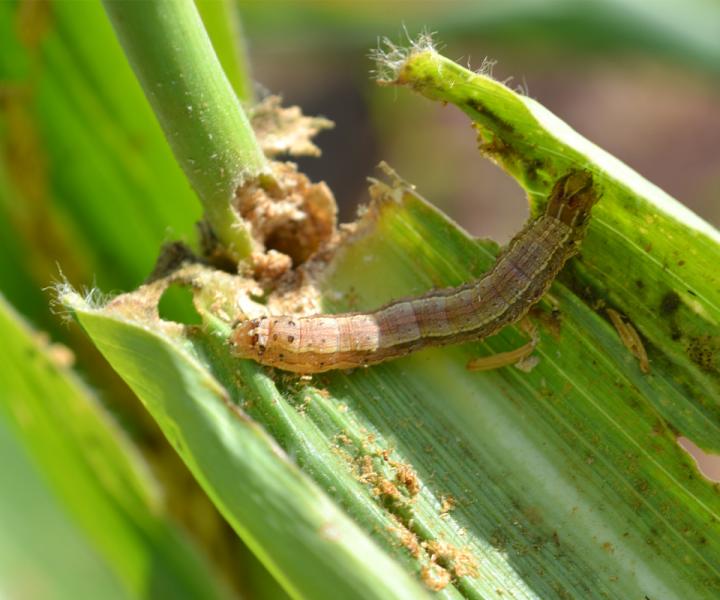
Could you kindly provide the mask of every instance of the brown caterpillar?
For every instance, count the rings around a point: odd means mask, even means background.
[[[498,257],[494,265],[482,278],[458,287],[433,290],[423,295],[396,300],[374,311],[326,315],[296,316],[267,316],[238,323],[229,338],[237,356],[289,371],[305,374],[370,365],[402,356],[426,347],[481,340],[520,320],[543,295],[568,259],[576,254],[586,229],[592,207],[598,199],[590,172],[573,170],[557,180],[550,194],[545,214],[530,223],[516,235]]]

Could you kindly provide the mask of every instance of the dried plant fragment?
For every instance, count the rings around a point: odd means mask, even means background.
[[[421,486],[417,475],[410,465],[397,461],[390,460],[389,464],[396,469],[395,479],[397,483],[405,487],[405,488],[411,496],[415,496],[420,492]]]
[[[650,373],[650,368],[647,354],[639,335],[630,322],[625,322],[620,314],[612,308],[607,308],[606,311],[623,344],[639,361],[640,370],[646,374]]]
[[[443,541],[435,540],[425,544],[426,549],[430,553],[433,560],[441,562],[455,577],[472,577],[474,578],[479,576],[479,569],[477,561],[470,551],[465,548],[458,548],[449,542]]]
[[[451,495],[441,496],[441,506],[439,514],[441,518],[446,517],[451,511],[455,509],[456,503],[455,498]]]
[[[539,341],[539,335],[536,328],[527,317],[520,321],[519,326],[531,339],[529,342],[518,348],[509,351],[497,353],[486,357],[480,357],[472,359],[467,363],[466,368],[471,371],[480,371],[493,370],[514,364],[522,371],[527,372],[533,368],[537,363],[537,359],[534,361],[528,361]]]
[[[333,128],[334,124],[331,120],[321,117],[312,117],[304,115],[298,106],[281,107],[281,97],[273,95],[266,98],[252,109],[251,122],[257,138],[264,153],[271,158],[281,155],[300,156],[320,156],[321,150],[311,141],[320,131]]]
[[[450,583],[451,579],[450,573],[442,567],[434,563],[432,563],[423,567],[420,574],[422,582],[432,591],[441,591]]]

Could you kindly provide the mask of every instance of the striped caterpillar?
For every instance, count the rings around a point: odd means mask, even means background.
[[[545,213],[530,223],[510,241],[489,271],[480,278],[463,286],[433,290],[423,295],[395,300],[372,312],[357,312],[331,315],[291,316],[267,316],[238,323],[229,338],[236,356],[293,372],[306,374],[365,366],[406,355],[423,348],[481,340],[520,320],[543,295],[569,258],[576,254],[586,229],[592,207],[598,199],[590,172],[573,170],[557,180],[550,194]]]

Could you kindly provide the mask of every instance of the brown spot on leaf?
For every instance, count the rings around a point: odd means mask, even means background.
[[[660,310],[661,314],[667,316],[672,314],[677,311],[681,303],[681,299],[679,295],[674,291],[669,291],[662,297],[660,305]]]
[[[609,542],[605,542],[602,544],[602,548],[606,553],[610,554],[614,554],[614,546]]]
[[[29,50],[35,50],[46,36],[51,30],[52,18],[51,3],[47,0],[24,0],[18,3],[17,10],[15,14],[15,26],[20,40]]]
[[[720,337],[705,335],[692,338],[687,348],[688,357],[701,368],[706,371],[717,371],[717,358],[720,351]]]

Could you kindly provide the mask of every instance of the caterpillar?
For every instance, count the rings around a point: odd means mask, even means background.
[[[568,259],[575,255],[584,236],[592,208],[598,198],[591,173],[584,170],[571,170],[556,181],[551,191],[544,214],[529,223],[515,236],[498,256],[492,268],[480,278],[461,286],[431,290],[423,295],[395,300],[373,311],[335,314],[265,316],[237,323],[230,336],[231,351],[237,356],[288,371],[305,374],[366,366],[403,356],[423,348],[481,340],[522,319],[547,290]]]

